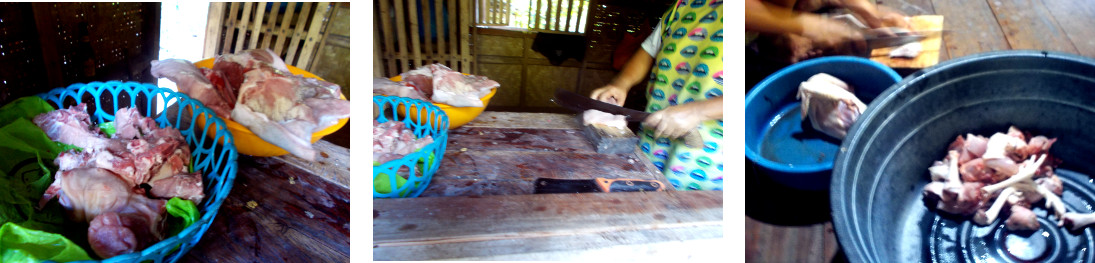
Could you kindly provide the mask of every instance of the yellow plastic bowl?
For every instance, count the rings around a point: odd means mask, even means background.
[[[264,157],[279,156],[289,154],[286,150],[267,142],[259,137],[244,126],[227,118],[230,116],[221,116],[225,122],[229,131],[235,140],[237,149],[239,153],[253,156]],[[311,142],[314,143],[323,137],[337,131],[347,123],[349,118],[344,118],[339,120],[337,124],[331,126],[312,134]],[[305,77],[323,80],[323,79],[311,73],[293,66],[287,65],[291,73]],[[215,58],[208,58],[194,63],[197,68],[212,68]],[[197,119],[198,125],[205,126],[205,120],[204,115],[200,115]],[[215,133],[210,133],[210,137],[215,136]],[[342,100],[346,99],[344,95],[341,95]],[[210,130],[215,129],[211,127]]]
[[[484,106],[482,107],[456,107],[441,103],[430,102],[437,106],[448,115],[449,121],[449,129],[457,128],[469,122],[474,119],[484,111],[490,100],[497,92],[499,88],[495,88],[488,94],[480,98]],[[402,81],[402,76],[394,76],[389,79],[393,81]],[[412,110],[412,115],[416,115],[416,110]],[[405,112],[405,110],[401,108],[398,112]],[[461,73],[465,75],[470,75],[465,73]]]

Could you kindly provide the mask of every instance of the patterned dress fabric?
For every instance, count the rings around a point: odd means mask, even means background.
[[[649,112],[655,112],[670,106],[718,98],[723,95],[723,57],[722,51],[723,25],[722,0],[681,0],[662,16],[662,32],[652,32],[661,35],[661,46],[654,59],[655,64],[651,73],[646,94],[649,101],[645,110]],[[655,138],[653,127],[642,127],[640,138],[640,148],[658,169],[662,170],[672,185],[679,190],[723,190],[723,149],[721,143],[723,135],[723,123],[721,119],[702,122],[698,129],[704,141],[703,146],[694,148],[686,146],[681,139]]]

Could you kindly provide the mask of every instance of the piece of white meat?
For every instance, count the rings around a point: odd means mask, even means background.
[[[104,137],[98,133],[98,128],[92,129],[92,125],[90,120],[90,116],[87,112],[87,104],[82,103],[62,110],[56,110],[40,114],[33,119],[33,122],[45,132],[50,139],[56,141],[87,149],[108,149],[114,151],[120,151],[124,149],[124,145]]]
[[[796,97],[802,101],[801,108],[802,116],[808,118],[813,128],[835,138],[842,139],[846,136],[848,130],[868,106],[862,102],[848,89],[832,83],[829,77],[820,77],[816,75],[807,81],[801,83]]]

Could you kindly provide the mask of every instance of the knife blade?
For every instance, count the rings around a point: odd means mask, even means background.
[[[600,101],[568,91],[561,89],[556,89],[554,94],[555,98],[551,100],[561,106],[580,113],[590,109],[597,110],[616,115],[625,115],[628,122],[641,122],[647,118],[650,114],[645,112],[630,109]]]
[[[641,122],[649,117],[650,113],[634,110],[611,104],[597,100],[568,91],[561,89],[556,89],[553,100],[551,99],[554,103],[579,113],[592,109],[601,111],[612,114],[625,116],[627,122]],[[694,148],[700,148],[704,147],[703,137],[699,134],[697,129],[692,129],[682,137],[684,144]]]
[[[926,36],[920,35],[905,35],[903,36],[897,36],[875,37],[865,37],[866,44],[869,50],[880,48],[901,46],[902,45],[922,40],[926,38]]]
[[[605,178],[583,179],[567,179],[539,178],[535,181],[534,194],[564,193],[612,192],[634,192],[657,191],[665,191],[665,186],[660,182],[655,180],[633,179],[611,179]]]

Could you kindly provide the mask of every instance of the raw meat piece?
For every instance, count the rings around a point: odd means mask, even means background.
[[[122,139],[131,139],[139,137],[143,134],[151,132],[154,129],[159,128],[153,119],[145,117],[135,108],[127,107],[128,108],[119,109],[115,114],[115,133],[113,138]]]
[[[72,220],[82,222],[88,222],[96,216],[105,212],[129,211],[126,209],[137,209],[141,211],[162,209],[165,201],[150,199],[135,193],[127,182],[108,170],[97,168],[79,168],[76,169],[58,172],[54,181],[44,194],[40,206],[45,204],[54,197],[58,197],[61,204],[68,212]]]
[[[166,78],[176,83],[178,90],[183,93],[199,101],[204,105],[214,111],[219,116],[224,117],[228,117],[233,104],[230,102],[235,100],[234,94],[231,94],[222,89],[217,89],[212,82],[209,81],[201,71],[190,62],[182,59],[166,59],[151,62],[151,74],[157,78]]]
[[[92,148],[103,149],[107,149],[119,151],[123,149],[124,145],[101,136],[96,130],[99,128],[91,129],[90,115],[86,111],[87,105],[82,103],[64,110],[56,110],[36,116],[33,121],[38,126],[46,133],[49,138],[53,140],[87,149]]]
[[[1032,212],[1030,208],[1018,205],[1013,205],[1011,208],[1011,214],[1005,222],[1006,227],[1010,230],[1014,231],[1031,230],[1036,230],[1040,228],[1040,224],[1037,219],[1037,215]]]
[[[288,67],[280,57],[271,50],[267,49],[252,49],[233,54],[224,54],[217,57],[214,63],[213,69],[204,74],[225,97],[228,104],[235,107],[239,92],[245,79],[245,73],[255,69],[263,69],[284,74],[289,74]]]
[[[148,183],[151,188],[149,194],[154,197],[168,199],[174,197],[178,197],[192,201],[198,205],[204,197],[202,179],[201,173],[180,173],[172,176],[160,179],[156,179],[152,180]]]
[[[384,123],[380,123],[374,120],[373,139],[373,152],[374,162],[382,163],[401,158],[406,155],[413,153],[433,142],[433,138],[428,135],[422,138],[416,138],[413,131],[407,128],[402,122],[396,121],[389,121]]]
[[[131,188],[135,187],[144,182],[142,175],[138,175],[137,168],[133,161],[132,154],[127,152],[114,153],[106,150],[91,148],[80,152],[68,151],[60,153],[54,161],[58,166],[58,171],[64,171],[82,168],[101,168],[109,171],[117,175],[127,183]]]
[[[913,43],[908,43],[901,46],[892,50],[889,54],[890,58],[916,58],[922,51],[923,47],[920,42],[911,42]]]
[[[374,78],[373,87],[373,93],[378,94],[392,96],[404,97],[426,101],[429,101],[422,92],[416,89],[414,85],[406,82],[396,82],[383,78]]]
[[[426,97],[432,97],[434,90],[433,85],[433,79],[434,75],[433,72],[448,69],[448,68],[440,64],[433,64],[421,67],[400,74],[402,81],[412,85]]]
[[[314,80],[306,80],[302,77],[277,74],[267,70],[252,70],[244,74],[246,79],[240,90],[240,97],[232,114],[232,119],[248,128],[261,138],[288,151],[294,155],[307,160],[315,160],[315,151],[311,146],[311,133],[322,129],[336,123],[338,119],[349,117],[349,102],[338,98],[341,90],[335,85]]]
[[[826,77],[816,75],[805,82],[801,82],[796,98],[802,100],[801,109],[802,115],[809,119],[814,129],[839,139],[846,137],[847,131],[863,112],[867,106],[848,90],[828,81]]]
[[[482,76],[470,76],[449,70],[450,71],[434,72],[434,91],[431,98],[435,102],[442,103],[456,107],[484,107],[483,102],[480,98],[489,94],[491,90],[498,87],[499,83]]]
[[[430,98],[432,102],[441,103],[456,107],[484,107],[480,98],[490,93],[492,89],[499,87],[499,83],[482,76],[463,75],[441,64],[431,64],[401,74],[402,80],[410,84]]]

